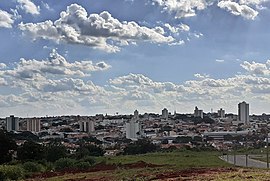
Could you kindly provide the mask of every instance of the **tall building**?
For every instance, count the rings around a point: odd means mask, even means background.
[[[136,110],[135,109],[134,115],[129,122],[126,123],[126,138],[129,139],[137,140],[141,135],[141,125],[139,121],[138,111]]]
[[[238,104],[238,119],[239,123],[244,123],[246,125],[250,124],[249,123],[249,104],[247,104],[244,100],[243,102]]]
[[[10,115],[12,116],[6,118],[6,125],[7,131],[18,131],[19,129],[19,119],[18,117],[14,117],[14,115]]]
[[[80,129],[81,132],[93,133],[95,131],[94,122],[94,121],[89,119],[88,117],[87,120],[83,120],[79,121]]]
[[[36,133],[40,132],[40,126],[41,128],[40,123],[40,119],[32,118],[34,119],[28,119],[27,122],[27,131],[30,131]]]
[[[162,111],[162,118],[167,120],[168,119],[168,115],[169,115],[168,111],[165,107]]]
[[[223,118],[225,118],[225,109],[224,111],[221,107],[219,111],[218,109],[218,117]]]
[[[197,106],[196,105],[194,112],[194,117],[198,117],[203,118],[203,110],[199,110]]]

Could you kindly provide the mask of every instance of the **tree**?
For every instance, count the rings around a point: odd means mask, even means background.
[[[65,146],[60,143],[51,143],[50,145],[46,146],[45,157],[46,160],[51,162],[55,162],[57,160],[61,158],[65,158],[67,156],[68,152]]]
[[[40,160],[44,158],[44,147],[41,145],[37,143],[30,141],[28,141],[23,144],[23,145],[18,148],[17,152],[17,156],[18,160],[26,161],[29,160]]]
[[[17,149],[17,147],[16,142],[9,137],[6,132],[0,130],[0,156],[1,154],[0,159],[0,164],[2,164],[8,162],[12,160],[12,151]]]
[[[176,139],[174,141],[174,143],[188,143],[192,141],[192,137],[188,136],[180,136],[176,137]]]
[[[80,146],[76,151],[76,157],[80,159],[81,158],[85,157],[86,156],[103,156],[105,152],[101,147],[94,145],[82,145],[84,146]]]
[[[150,152],[153,152],[158,150],[158,146],[154,145],[156,144],[151,143],[151,141],[146,139],[143,139],[139,140],[126,146],[124,149],[124,153],[122,154],[129,155],[138,154],[142,154]]]

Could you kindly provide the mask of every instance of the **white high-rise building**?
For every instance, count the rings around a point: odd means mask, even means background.
[[[135,110],[134,115],[129,122],[126,123],[126,138],[129,139],[137,140],[141,135],[141,126],[139,121],[139,117],[138,115],[139,115],[137,110]]]
[[[6,121],[7,131],[18,131],[19,129],[19,119],[18,117],[14,117],[14,115],[10,115],[12,116],[6,118]]]
[[[244,123],[242,124],[248,125],[249,123],[249,104],[247,104],[244,100],[243,102],[238,104],[238,119],[239,123]]]
[[[30,131],[36,133],[40,132],[40,126],[41,128],[40,124],[41,126],[40,121],[40,119],[32,118],[34,119],[28,119],[27,122],[27,131]]]
[[[81,132],[93,133],[95,131],[94,122],[95,121],[91,120],[88,118],[87,120],[83,120],[79,121],[80,129]]]
[[[168,111],[165,107],[162,111],[162,118],[167,120],[168,119],[168,115],[169,115]]]
[[[194,117],[199,117],[203,119],[203,110],[199,110],[197,106],[196,105],[194,112]]]
[[[221,107],[219,111],[218,109],[218,117],[223,118],[225,118],[225,109],[224,111]]]

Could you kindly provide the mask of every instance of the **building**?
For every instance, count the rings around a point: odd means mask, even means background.
[[[27,122],[27,131],[30,131],[36,133],[40,132],[40,126],[41,128],[40,119],[32,118],[34,119],[28,119]]]
[[[218,109],[218,117],[223,118],[225,118],[225,109],[224,111],[221,107],[219,111]]]
[[[129,122],[126,123],[126,138],[128,139],[137,140],[141,135],[141,125],[139,121],[138,111],[136,109],[134,112],[134,115]]]
[[[199,117],[203,119],[203,110],[199,110],[197,106],[196,105],[194,112],[194,117]]]
[[[18,131],[19,129],[19,119],[18,117],[14,117],[14,115],[10,115],[12,116],[6,118],[6,125],[7,131]]]
[[[162,111],[162,118],[167,120],[168,119],[168,115],[169,115],[168,111],[165,107]]]
[[[80,130],[81,132],[92,133],[95,131],[94,122],[94,121],[89,119],[88,117],[87,120],[83,120],[79,121]]]
[[[247,104],[244,100],[243,102],[238,104],[238,119],[239,123],[243,123],[244,125],[248,125],[249,123],[249,104]]]

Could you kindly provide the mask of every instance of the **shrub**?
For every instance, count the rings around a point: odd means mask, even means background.
[[[74,167],[78,169],[83,170],[87,169],[91,167],[91,164],[88,162],[78,162],[76,163],[75,163]]]
[[[54,170],[54,164],[50,162],[46,162],[45,164],[44,162],[45,169],[46,171],[50,171]]]
[[[0,165],[0,179],[1,181],[4,180],[2,181],[9,180],[18,180],[23,178],[24,176],[24,169],[23,171],[22,167],[18,166],[8,165]]]
[[[23,164],[23,169],[26,171],[31,173],[42,172],[44,169],[42,165],[38,163],[32,162],[27,162]]]
[[[90,156],[87,156],[83,158],[79,161],[84,162],[88,162],[91,166],[95,164],[96,163],[95,158]]]
[[[74,159],[66,158],[60,158],[60,159],[56,161],[54,165],[55,165],[55,169],[57,170],[61,170],[65,169],[74,168],[74,165],[76,161]]]

